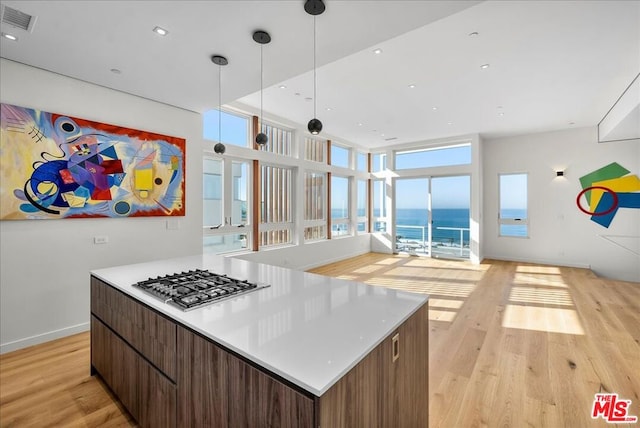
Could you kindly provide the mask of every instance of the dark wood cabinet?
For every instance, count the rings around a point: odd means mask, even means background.
[[[227,353],[215,344],[179,326],[177,337],[178,349],[180,349],[178,356],[178,427],[217,427],[224,428],[228,427],[228,407],[229,403],[228,392],[228,375],[229,371]]]
[[[175,381],[176,377],[176,325],[173,321],[138,303],[128,296],[92,276],[91,281],[91,313],[101,320],[168,377]]]
[[[91,369],[99,374],[137,421],[144,427],[212,427],[229,428],[244,427],[347,428],[428,427],[428,306],[424,305],[323,394],[319,397],[292,384],[149,308],[93,276],[91,282]]]
[[[391,427],[428,427],[428,308],[426,304],[415,313],[318,399],[319,403],[319,427],[367,428],[374,427],[384,428]]]
[[[176,386],[172,382],[98,319],[91,316],[91,342],[92,366],[102,377],[122,403],[143,427],[175,427],[176,415]]]
[[[229,369],[230,387],[229,391],[230,411],[229,415],[234,427],[283,427],[314,428],[314,395],[301,393],[237,358],[229,354]]]

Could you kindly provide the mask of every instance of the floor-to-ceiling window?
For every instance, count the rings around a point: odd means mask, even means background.
[[[248,203],[250,194],[249,163],[240,159],[226,158],[221,159],[205,156],[203,160],[203,251],[219,253],[246,249],[250,233],[250,220]]]
[[[450,176],[448,177],[432,177],[431,182],[431,206],[432,218],[431,255],[435,257],[451,257],[468,258],[470,245],[469,237],[470,227],[470,176]]]
[[[394,193],[395,202],[394,223],[396,251],[440,257],[470,258],[470,216],[471,185],[470,174],[453,174],[449,175],[448,171],[471,164],[471,144],[462,143],[397,151],[394,158],[396,175]]]
[[[395,184],[396,208],[395,213],[396,247],[397,251],[441,257],[468,258],[470,242],[469,238],[470,226],[470,176],[449,176],[447,177],[427,177],[396,179]]]

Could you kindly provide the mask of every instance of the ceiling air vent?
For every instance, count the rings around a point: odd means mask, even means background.
[[[2,4],[1,8],[2,22],[27,31],[32,32],[36,19],[36,17],[27,14],[18,10]]]
[[[397,137],[391,137],[389,138],[385,138],[384,142],[385,141],[390,141],[397,140]]]

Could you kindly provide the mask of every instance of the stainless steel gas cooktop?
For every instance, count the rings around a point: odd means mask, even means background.
[[[206,270],[197,269],[185,272],[153,278],[133,284],[133,286],[141,289],[166,303],[172,304],[186,311],[199,307],[268,287],[269,285],[231,278],[226,275],[217,274]]]

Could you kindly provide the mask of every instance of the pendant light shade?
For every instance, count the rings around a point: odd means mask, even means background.
[[[304,8],[307,13],[313,16],[313,49],[314,67],[313,65],[314,93],[313,99],[314,103],[314,118],[309,121],[307,126],[309,131],[312,135],[318,135],[321,131],[323,126],[321,121],[316,117],[317,99],[317,95],[316,62],[316,16],[322,14],[325,10],[325,6],[322,0],[307,0],[305,3]]]
[[[214,152],[218,154],[224,154],[226,150],[225,146],[221,140],[221,131],[222,127],[221,116],[221,72],[222,66],[226,66],[228,64],[228,60],[223,56],[217,55],[211,56],[211,61],[219,66],[218,81],[218,143],[214,147]]]
[[[305,3],[304,8],[307,13],[314,16],[322,14],[325,10],[325,5],[323,1],[321,0],[307,0]]]
[[[310,133],[314,135],[318,135],[322,130],[323,125],[321,121],[315,118],[311,120],[310,120],[308,124],[308,129]]]
[[[267,32],[260,30],[253,32],[253,40],[260,44],[260,112],[260,125],[259,123],[260,132],[256,136],[255,142],[260,146],[267,144],[268,140],[268,136],[262,132],[263,116],[263,45],[267,44],[271,41],[271,37]]]
[[[214,152],[218,154],[224,154],[226,150],[226,146],[222,143],[219,142],[214,145]]]

